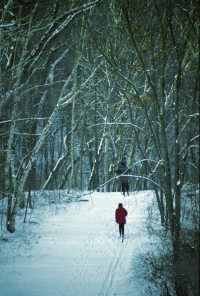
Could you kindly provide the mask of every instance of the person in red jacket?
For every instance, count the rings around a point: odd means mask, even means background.
[[[123,204],[121,203],[118,204],[118,209],[116,209],[115,213],[115,217],[116,221],[119,225],[119,234],[121,239],[121,234],[123,239],[124,235],[124,225],[126,222],[126,218],[125,218],[128,214],[125,208],[123,208]]]

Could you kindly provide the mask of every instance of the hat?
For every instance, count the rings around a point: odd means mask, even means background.
[[[123,206],[123,205],[124,204],[120,203],[119,202],[118,207]]]

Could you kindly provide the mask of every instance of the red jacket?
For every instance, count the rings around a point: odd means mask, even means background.
[[[128,213],[127,213],[126,209],[124,209],[121,205],[119,208],[118,206],[118,210],[117,208],[115,212],[115,217],[116,221],[118,224],[122,223],[126,223],[126,221],[125,217],[126,217]]]

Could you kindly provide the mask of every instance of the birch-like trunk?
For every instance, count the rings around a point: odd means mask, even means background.
[[[7,146],[6,160],[5,169],[5,188],[8,199],[7,212],[7,230],[11,232],[12,234],[14,231],[14,230],[12,222],[12,198],[11,189],[12,185],[10,182],[10,168],[12,153],[12,146],[14,134],[15,126],[16,107],[16,102],[13,107],[12,116],[12,123],[11,121],[9,136]]]
[[[97,188],[98,193],[99,191],[99,178],[98,161],[99,156],[98,149],[98,140],[97,125],[96,126],[97,122],[97,105],[98,99],[97,95],[97,91],[96,89],[96,93],[95,108],[95,160],[96,164],[95,168],[96,166],[95,173],[95,188]]]
[[[83,113],[82,126],[82,133],[80,146],[79,157],[78,167],[77,169],[76,184],[75,184],[81,191],[83,188],[83,157],[85,141],[85,133],[86,121],[86,117],[88,109],[87,106],[84,106],[84,102],[83,101],[84,115]],[[84,176],[85,178],[85,175]]]
[[[104,188],[104,192],[110,192],[110,183],[108,182],[110,178],[109,173],[109,140],[110,142],[109,135],[109,125],[105,125],[105,131],[104,150],[104,179],[105,183]],[[110,123],[110,104],[111,86],[111,82],[109,76],[107,75],[108,87],[108,91],[106,107],[106,122],[104,123]],[[107,74],[107,65],[106,66],[106,70],[105,74]]]
[[[109,179],[109,137],[106,133],[104,143],[104,181],[105,183],[104,188],[104,192],[109,192],[110,190],[110,183],[107,183],[107,182]]]
[[[75,118],[75,101],[73,101],[72,104],[72,111],[71,128],[71,138],[70,143],[71,141],[71,148],[70,146],[71,152],[70,154],[71,158],[71,172],[68,191],[69,194],[70,189],[73,188],[74,178],[74,170],[75,172],[74,163],[74,134]]]

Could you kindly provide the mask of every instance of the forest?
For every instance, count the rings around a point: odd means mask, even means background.
[[[106,192],[120,191],[121,185],[115,172],[123,160],[129,169],[130,190],[154,190],[163,228],[170,233],[173,249],[174,263],[179,271],[175,274],[176,296],[191,295],[182,293],[188,285],[184,274],[180,273],[181,252],[195,254],[196,263],[199,259],[199,203],[197,195],[199,194],[199,80],[200,60],[199,45],[200,5],[198,0],[93,0],[1,0],[0,7],[0,183],[0,200],[7,198],[6,221],[7,231],[15,233],[15,219],[19,208],[33,207],[31,192],[42,190],[67,190],[69,194],[72,189]],[[181,228],[182,205],[185,201],[185,190],[191,201],[191,209],[194,218],[192,229]],[[194,196],[196,203],[192,205]],[[24,192],[28,192],[27,199]]]

